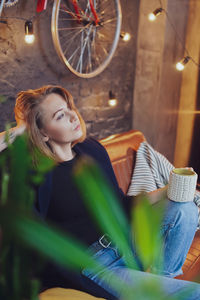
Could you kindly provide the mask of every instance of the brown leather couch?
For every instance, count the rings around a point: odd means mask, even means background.
[[[116,176],[119,184],[122,189],[125,193],[127,192],[135,162],[135,156],[136,152],[140,145],[145,139],[144,135],[140,131],[132,130],[127,132],[113,135],[101,140],[100,141],[106,149],[110,157],[114,170]],[[184,274],[178,277],[180,279],[194,281],[197,276],[200,275],[200,229],[196,233],[195,237],[183,267]],[[55,289],[48,290],[40,295],[40,300],[53,300],[55,299],[60,300],[85,299],[89,300],[98,299],[84,293],[73,290],[68,290],[55,288]]]
[[[135,130],[131,130],[131,131],[123,133],[113,135],[100,141],[104,146],[106,148],[109,155],[119,184],[122,189],[126,193],[129,185],[134,165],[135,155],[136,152],[139,147],[140,143],[144,141],[145,139],[144,135],[140,132]],[[185,262],[183,266],[183,270],[184,274],[176,278],[185,280],[194,281],[196,277],[200,276],[200,229],[196,233],[196,234]],[[200,277],[198,279],[200,282]]]

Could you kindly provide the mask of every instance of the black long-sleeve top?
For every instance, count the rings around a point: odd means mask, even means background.
[[[93,158],[100,167],[104,173],[105,179],[115,191],[121,204],[127,215],[129,214],[131,203],[130,199],[126,197],[118,185],[109,157],[104,147],[98,142],[92,138],[88,138],[83,142],[75,145],[73,149],[76,154],[75,158],[70,161],[63,162],[57,165],[54,170],[47,174],[44,182],[40,187],[38,191],[37,207],[38,211],[42,218],[48,221],[54,222],[58,227],[72,236],[78,239],[85,244],[89,246],[94,242],[98,240],[101,235],[104,234],[96,225],[87,208],[85,205],[81,195],[74,183],[72,179],[71,172],[74,165],[79,157],[85,155]],[[82,289],[80,285],[80,280],[70,271],[60,269],[60,267],[50,264],[46,269],[43,275],[43,279],[45,287],[60,286]]]
[[[58,164],[53,171],[47,174],[44,184],[39,188],[38,201],[39,212],[43,218],[52,221],[63,230],[82,241],[87,245],[89,245],[96,241],[102,234],[93,221],[80,193],[77,188],[72,178],[72,169],[77,160],[80,156],[85,155],[92,157],[101,168],[105,175],[105,180],[108,181],[116,192],[124,210],[128,216],[130,209],[130,202],[119,187],[115,175],[108,155],[104,147],[94,139],[88,138],[85,141],[74,146],[74,150],[77,154],[74,159]]]

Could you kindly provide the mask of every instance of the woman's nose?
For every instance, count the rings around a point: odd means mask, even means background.
[[[76,120],[76,115],[74,111],[72,111],[70,117],[70,121],[72,122]]]

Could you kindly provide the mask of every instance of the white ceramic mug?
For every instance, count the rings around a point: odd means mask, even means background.
[[[176,168],[171,171],[169,178],[169,182],[167,191],[167,195],[169,199],[177,202],[184,202],[193,201],[196,189],[197,179],[197,175],[195,171],[193,169],[189,168]]]

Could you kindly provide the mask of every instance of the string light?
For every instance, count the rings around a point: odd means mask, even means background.
[[[130,33],[126,32],[121,32],[120,35],[120,39],[121,37],[123,41],[129,41],[131,37]]]
[[[33,16],[28,20],[24,18],[20,17],[13,17],[15,16],[8,17],[2,16],[4,17],[0,17],[0,23],[2,23],[7,24],[7,20],[12,19],[22,21],[26,22],[25,23],[25,38],[24,38],[26,43],[30,44],[34,42],[35,38],[34,34],[33,33],[33,24],[32,19],[33,21],[36,17],[37,16]]]
[[[189,61],[190,59],[200,70],[200,64],[193,59],[189,53],[189,52],[184,45],[184,41],[180,38],[180,36],[177,31],[176,28],[172,22],[170,18],[168,13],[167,12],[163,7],[162,2],[163,1],[159,0],[160,6],[160,8],[157,8],[154,12],[149,14],[148,17],[149,20],[152,21],[156,20],[156,17],[162,13],[163,12],[165,12],[166,17],[168,22],[172,28],[176,35],[176,36],[180,43],[183,48],[183,49],[186,54],[186,56],[180,61],[176,64],[176,68],[178,71],[182,71],[185,67],[185,66]]]
[[[158,8],[148,15],[148,19],[151,21],[155,21],[157,17],[158,16],[163,12],[163,8],[159,7],[161,8]]]
[[[108,102],[109,106],[113,107],[117,105],[117,101],[118,102],[115,96],[112,92],[113,91],[109,91],[109,98]]]
[[[33,33],[33,25],[32,21],[29,20],[25,22],[25,42],[29,44],[32,44],[34,42],[35,38],[34,34]]]
[[[185,66],[189,61],[191,58],[188,56],[185,57],[180,61],[176,64],[176,68],[178,71],[182,71],[185,67]]]

